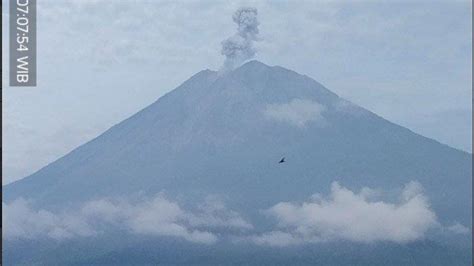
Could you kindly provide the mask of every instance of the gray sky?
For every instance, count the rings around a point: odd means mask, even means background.
[[[58,158],[136,112],[202,69],[220,69],[224,59],[220,54],[220,43],[236,31],[231,15],[238,7],[251,6],[258,8],[261,40],[255,44],[257,51],[256,59],[270,65],[279,65],[310,76],[337,94],[413,131],[460,149],[471,152],[471,60],[472,56],[471,5],[469,1],[311,1],[246,1],[205,1],[71,0],[67,1],[41,0],[38,9],[38,86],[34,88],[8,87],[8,56],[3,59],[3,185],[28,175]],[[7,55],[8,1],[3,0],[3,54]]]

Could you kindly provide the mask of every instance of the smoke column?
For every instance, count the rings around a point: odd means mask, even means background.
[[[240,8],[233,14],[233,21],[238,25],[238,29],[237,33],[222,42],[222,47],[221,54],[226,57],[224,62],[223,69],[224,71],[231,70],[240,65],[245,61],[253,58],[256,53],[255,49],[253,46],[253,42],[258,40],[258,34],[259,32],[258,27],[259,23],[257,17],[258,12],[256,8],[248,7]]]

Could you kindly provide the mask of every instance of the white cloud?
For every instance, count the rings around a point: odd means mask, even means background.
[[[242,230],[252,229],[252,225],[244,220],[237,212],[227,209],[224,204],[216,200],[212,201],[207,200],[195,211],[184,210],[178,203],[168,200],[161,194],[151,199],[133,203],[128,201],[122,201],[104,199],[86,202],[77,212],[59,213],[54,213],[44,210],[33,210],[27,201],[20,199],[8,204],[3,203],[3,211],[4,239],[19,239],[50,238],[59,240],[68,238],[93,236],[100,233],[100,225],[111,226],[123,228],[132,233],[149,235],[178,237],[193,242],[208,244],[214,243],[219,239],[212,229],[220,228]]]
[[[469,228],[457,222],[451,225],[446,228],[449,232],[451,232],[455,234],[469,234],[470,231]]]
[[[436,216],[430,207],[426,198],[422,193],[421,185],[415,182],[411,182],[405,186],[399,203],[390,203],[382,201],[371,201],[369,197],[371,193],[367,193],[368,189],[363,189],[360,193],[356,193],[346,188],[340,186],[337,182],[333,182],[330,195],[326,198],[318,197],[313,197],[310,201],[299,204],[295,203],[283,202],[276,204],[267,211],[270,215],[276,218],[278,222],[278,230],[251,237],[251,240],[258,244],[277,246],[335,240],[339,239],[367,243],[378,241],[388,241],[403,243],[417,240],[423,238],[427,230],[437,225]]]
[[[3,237],[8,239],[13,238],[33,239],[40,237],[47,237],[55,239],[60,239],[69,238],[73,236],[93,236],[96,232],[82,219],[74,218],[68,215],[57,215],[45,210],[33,211],[26,200],[20,199],[8,204],[2,203],[2,207],[3,211],[2,215],[3,233]]]
[[[291,233],[279,231],[274,231],[267,233],[257,236],[253,236],[249,238],[255,243],[259,245],[265,245],[281,247],[292,245],[300,244],[303,243],[303,240]]]
[[[181,237],[191,242],[212,243],[217,242],[217,236],[210,232],[196,230],[187,227],[185,223],[186,213],[178,204],[169,201],[161,197],[159,197],[132,207],[119,208],[125,211],[126,219],[127,223],[132,230],[137,233],[164,236],[172,236]]]
[[[193,226],[200,227],[218,227],[230,229],[233,228],[241,230],[246,230],[253,229],[253,225],[248,222],[241,217],[237,212],[227,209],[223,202],[218,199],[214,197],[207,197],[203,203],[199,207],[197,212],[188,216],[189,223]]]
[[[304,127],[307,123],[312,122],[322,122],[325,120],[321,113],[325,110],[324,106],[314,101],[305,99],[294,99],[289,102],[281,104],[268,104],[264,110],[264,114],[267,118],[281,122],[285,122],[298,127]]]

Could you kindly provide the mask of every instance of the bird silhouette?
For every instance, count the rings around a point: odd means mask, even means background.
[[[283,157],[279,162],[279,164],[282,163],[286,162],[285,161],[285,157]]]

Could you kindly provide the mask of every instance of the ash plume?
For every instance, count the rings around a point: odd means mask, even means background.
[[[241,64],[245,61],[255,57],[256,51],[253,46],[253,42],[258,41],[258,35],[259,31],[258,29],[259,23],[257,18],[258,12],[256,8],[248,7],[244,7],[238,9],[233,15],[233,21],[237,24],[238,28],[237,33],[222,42],[222,47],[221,54],[226,57],[222,68],[224,71],[233,69]]]

